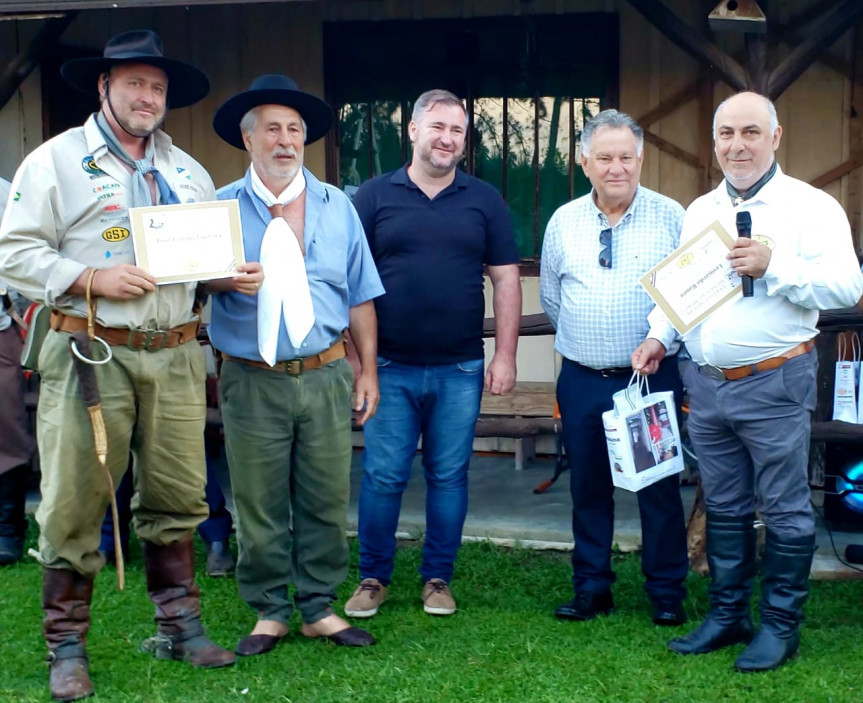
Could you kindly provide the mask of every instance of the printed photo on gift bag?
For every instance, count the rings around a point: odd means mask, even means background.
[[[614,399],[614,408],[602,414],[613,485],[632,491],[637,491],[663,478],[680,472],[684,468],[673,392],[650,393],[645,379],[633,377],[628,390]]]
[[[832,420],[853,423],[858,423],[857,385],[855,379],[855,366],[859,366],[859,350],[857,354],[857,358],[855,362],[853,341],[849,343],[844,334],[838,336],[838,354],[835,366]]]

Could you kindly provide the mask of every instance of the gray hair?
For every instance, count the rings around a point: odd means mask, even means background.
[[[771,136],[775,133],[779,125],[778,117],[775,106],[771,100],[765,96],[756,93],[752,93],[762,100],[769,116],[769,128]],[[717,117],[719,112],[726,104],[730,100],[743,93],[739,93],[730,96],[721,102],[714,113],[713,124],[713,136],[715,141],[717,134]]]
[[[411,118],[415,122],[419,122],[424,112],[431,110],[439,104],[459,107],[465,114],[465,121],[467,125],[467,113],[463,102],[454,94],[448,91],[441,89],[432,89],[421,94],[414,104]]]
[[[627,128],[631,131],[636,141],[637,156],[641,156],[643,151],[644,135],[643,130],[630,115],[613,109],[608,109],[600,112],[589,120],[584,126],[581,135],[581,154],[586,157],[590,155],[590,144],[595,133],[602,128],[610,128],[614,129]]]
[[[251,132],[256,128],[258,120],[258,110],[263,106],[259,105],[252,108],[245,113],[240,122],[239,126],[241,134],[247,134]],[[307,134],[307,126],[305,121],[300,114],[301,118],[302,126],[304,137],[304,141]]]

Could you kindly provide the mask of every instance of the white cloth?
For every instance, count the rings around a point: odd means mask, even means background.
[[[299,348],[315,323],[314,309],[310,292],[304,258],[296,235],[283,216],[277,216],[268,225],[261,244],[260,263],[266,275],[258,295],[257,317],[258,331],[258,349],[261,356],[270,366],[275,366],[280,326],[282,319],[293,347]],[[262,182],[253,166],[250,170],[253,190],[269,209],[277,204],[284,206],[296,200],[305,190],[305,180],[302,170],[279,196],[273,195]]]
[[[764,277],[754,280],[754,295],[750,298],[739,297],[727,303],[683,338],[695,363],[731,368],[752,364],[781,354],[817,335],[818,311],[853,306],[863,294],[863,280],[854,250],[848,219],[840,204],[828,194],[777,170],[777,174],[751,199],[734,208],[723,181],[715,190],[695,200],[686,211],[681,239],[682,244],[718,220],[732,236],[736,236],[736,212],[746,210],[752,214],[752,239],[767,245],[773,251]],[[649,336],[662,342],[667,347],[678,336],[658,307],[648,317],[651,327]]]

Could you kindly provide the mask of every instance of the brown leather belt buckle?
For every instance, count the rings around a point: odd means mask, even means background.
[[[141,329],[131,331],[128,338],[125,346],[132,351],[144,350],[148,352],[155,352],[165,348],[168,340],[168,332],[164,330],[146,330]],[[136,344],[136,339],[139,335],[143,335],[141,342]]]
[[[294,376],[298,376],[302,374],[304,369],[304,359],[300,358],[285,361],[286,365],[285,369],[287,374]]]

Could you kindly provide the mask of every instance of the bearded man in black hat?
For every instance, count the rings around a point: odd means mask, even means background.
[[[237,512],[239,555],[236,574],[241,597],[255,610],[258,620],[252,632],[238,644],[239,655],[264,654],[285,638],[294,605],[301,612],[303,636],[328,640],[338,645],[363,646],[374,644],[372,635],[345,622],[331,609],[338,587],[347,575],[349,553],[345,536],[351,457],[351,393],[355,377],[346,357],[344,331],[348,328],[358,350],[362,370],[356,379],[356,408],[361,424],[374,413],[378,403],[376,320],[373,299],[384,292],[355,210],[341,190],[320,182],[303,165],[304,146],[323,137],[333,120],[328,104],[302,91],[287,76],[267,75],[255,79],[250,89],[229,99],[214,116],[214,129],[227,143],[249,152],[252,164],[243,178],[219,190],[219,199],[238,199],[249,271],[244,275],[209,283],[214,292],[210,338],[222,355],[220,395],[227,454]],[[288,583],[295,585],[293,604],[288,597]]]
[[[85,647],[94,579],[105,562],[99,551],[100,527],[111,490],[95,460],[92,432],[70,354],[69,334],[87,327],[88,298],[92,298],[96,332],[113,354],[96,369],[108,438],[108,466],[115,483],[124,475],[131,450],[136,494],[132,502],[135,529],[142,543],[149,595],[156,606],[157,635],[143,644],[157,657],[184,660],[199,668],[233,665],[235,655],[206,639],[200,617],[199,591],[194,580],[192,531],[207,516],[203,433],[205,421],[205,360],[196,338],[195,284],[156,285],[152,276],[135,265],[128,212],[129,207],[214,200],[214,187],[206,171],[159,130],[168,107],[184,107],[201,100],[209,91],[209,79],[195,67],[164,57],[160,38],[149,30],[118,34],[107,43],[103,57],[68,61],[60,71],[75,88],[99,96],[102,106],[87,122],[44,143],[25,159],[12,182],[13,195],[0,234],[0,264],[5,278],[23,294],[53,308],[52,323],[40,353],[41,390],[38,412],[38,440],[42,472],[42,501],[36,516],[41,529],[38,558],[43,567],[44,632],[49,651],[51,694],[58,700],[76,700],[93,694]]]

